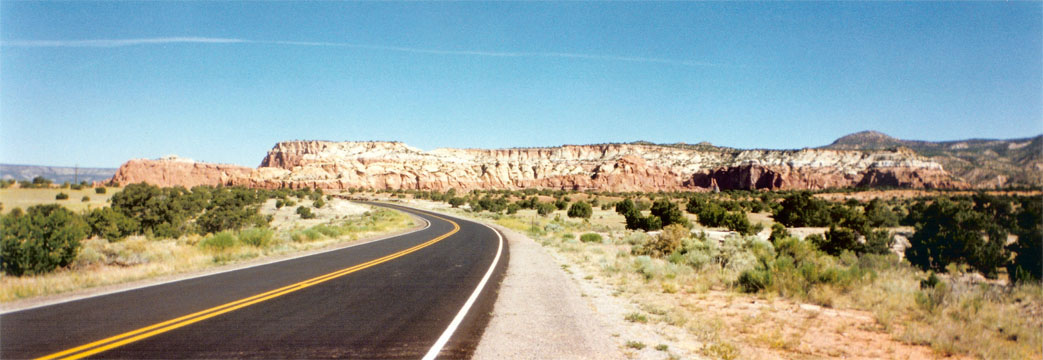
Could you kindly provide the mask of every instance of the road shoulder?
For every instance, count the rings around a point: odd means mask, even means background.
[[[590,302],[584,298],[578,286],[561,270],[561,265],[538,244],[524,235],[498,225],[489,224],[504,234],[511,252],[511,258],[493,310],[489,324],[474,354],[474,359],[512,359],[521,358],[544,359],[619,359],[623,357],[611,340]]]

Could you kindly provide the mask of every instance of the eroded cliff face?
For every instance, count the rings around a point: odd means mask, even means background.
[[[168,157],[154,160],[140,159],[131,160],[123,164],[115,173],[110,182],[125,185],[143,182],[163,187],[176,186],[183,186],[187,188],[199,185],[226,185],[231,184],[233,179],[240,179],[248,176],[252,173],[253,169],[247,167],[232,165],[202,163],[175,157]]]
[[[396,142],[352,142],[292,141],[277,144],[262,161],[261,166],[247,176],[233,177],[229,183],[264,188],[281,188],[317,187],[327,189],[346,189],[351,188],[445,190],[549,188],[561,189],[621,191],[655,191],[727,189],[818,189],[840,187],[962,188],[967,185],[956,181],[938,164],[906,150],[859,151],[812,149],[779,151],[775,150],[695,149],[657,145],[617,144],[486,150],[480,149],[439,149],[427,152]]]
[[[481,149],[439,149],[427,152],[396,142],[357,142],[292,141],[277,143],[263,159],[259,168],[199,163],[177,158],[129,161],[118,170],[112,181],[121,184],[144,182],[162,186],[239,185],[262,188],[393,189],[445,190],[550,188],[559,189],[621,191],[707,191],[713,189],[762,189],[777,190],[849,187],[962,188],[967,185],[956,181],[938,164],[904,149],[872,151],[814,149],[794,150],[739,150],[727,148],[616,144],[485,150]]]

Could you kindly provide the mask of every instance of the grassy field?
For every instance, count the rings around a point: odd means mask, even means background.
[[[7,213],[16,208],[24,209],[30,206],[42,204],[59,204],[75,212],[79,212],[102,207],[108,206],[108,202],[112,195],[122,189],[119,188],[106,188],[106,194],[97,194],[94,188],[86,187],[80,190],[64,189],[32,189],[14,188],[0,189],[0,201],[3,205],[2,213]],[[56,196],[60,193],[66,193],[70,198],[63,200],[56,200]],[[88,197],[89,201],[83,201],[83,197]]]
[[[291,219],[282,218],[277,229],[247,229],[236,232],[223,232],[206,236],[192,234],[175,239],[150,239],[143,236],[132,236],[122,241],[112,242],[96,237],[85,240],[72,266],[51,273],[34,276],[0,276],[0,302],[5,302],[151,278],[203,270],[209,268],[251,260],[286,255],[333,246],[404,230],[414,226],[413,218],[401,212],[352,203],[334,198],[324,208],[315,210],[320,219],[295,224]],[[277,217],[293,209],[277,209],[270,205],[265,211],[278,212]]]

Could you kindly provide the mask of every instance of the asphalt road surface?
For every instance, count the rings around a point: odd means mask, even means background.
[[[0,315],[0,359],[41,358],[133,358],[137,359],[202,358],[416,358],[466,358],[471,355],[486,325],[507,260],[506,244],[498,233],[484,225],[407,208],[388,205],[417,215],[431,224],[420,231],[329,252],[249,268],[8,313]]]

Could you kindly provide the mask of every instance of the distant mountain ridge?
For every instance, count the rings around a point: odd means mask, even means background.
[[[1032,137],[1002,140],[998,139],[973,139],[935,142],[929,141],[898,139],[876,131],[864,131],[841,137],[822,149],[871,151],[888,149],[907,148],[942,165],[945,169],[958,179],[968,183],[977,188],[1010,187],[1028,186],[1033,187],[1043,186],[1043,135]]]
[[[115,174],[117,169],[113,168],[62,167],[33,165],[0,164],[0,179],[6,180],[11,179],[19,181],[26,180],[31,180],[37,176],[41,176],[54,182],[60,184],[64,182],[75,183],[84,181],[91,182],[102,182],[107,181]]]

